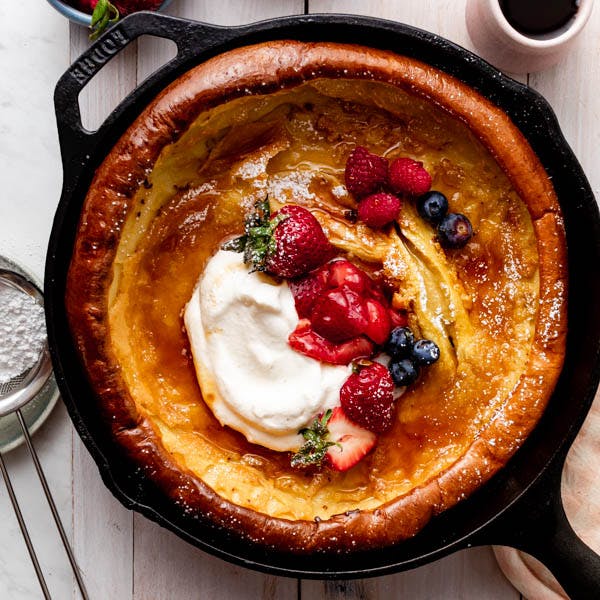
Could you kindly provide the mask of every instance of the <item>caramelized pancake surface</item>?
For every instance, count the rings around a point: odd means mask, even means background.
[[[246,539],[296,552],[341,551],[389,545],[416,533],[431,517],[465,497],[501,468],[535,425],[547,403],[562,364],[566,326],[566,251],[560,210],[549,181],[535,155],[505,114],[452,77],[411,59],[362,47],[283,41],[235,50],[205,63],[178,80],[146,109],[99,168],[85,203],[69,276],[67,303],[71,327],[83,360],[115,439],[172,500]],[[238,432],[220,426],[201,397],[181,315],[206,262],[229,235],[241,233],[244,214],[267,193],[273,207],[288,201],[305,205],[316,215],[334,246],[374,276],[384,278],[409,310],[411,329],[440,345],[441,357],[400,399],[393,428],[381,436],[374,453],[347,472],[291,469],[288,456],[248,443]],[[442,250],[433,229],[418,216],[412,202],[406,200],[397,226],[378,232],[350,221],[348,211],[356,207],[343,186],[344,160],[357,144],[385,157],[408,156],[422,161],[433,177],[433,188],[447,194],[452,212],[462,212],[470,218],[476,235],[462,250]]]
[[[506,399],[524,369],[533,337],[538,297],[537,247],[529,213],[494,160],[462,125],[432,105],[384,84],[321,80],[275,95],[237,100],[201,115],[182,139],[165,150],[138,195],[123,234],[115,266],[121,272],[111,287],[110,328],[113,347],[129,388],[141,412],[156,425],[166,449],[183,465],[229,501],[273,516],[291,519],[325,518],[354,509],[372,509],[422,484],[458,459]],[[202,400],[180,316],[207,261],[227,235],[243,231],[243,214],[267,194],[273,204],[293,202],[311,207],[336,248],[386,280],[409,306],[411,326],[422,336],[437,341],[443,357],[400,399],[395,426],[381,437],[374,453],[347,473],[289,468],[289,453],[278,453],[247,443],[241,434],[220,426]],[[358,144],[390,158],[408,155],[423,162],[434,178],[433,187],[447,194],[453,211],[469,215],[477,235],[465,249],[444,252],[436,242],[434,229],[417,215],[412,201],[405,201],[399,227],[379,232],[343,218],[354,202],[345,191],[343,174],[346,156]]]

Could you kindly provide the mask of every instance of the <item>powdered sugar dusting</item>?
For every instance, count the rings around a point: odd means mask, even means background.
[[[314,174],[311,170],[299,170],[276,174],[269,182],[269,196],[282,203],[289,202],[300,198],[304,200],[308,200],[315,199],[315,195],[309,190]]]
[[[348,193],[346,188],[342,185],[338,185],[334,187],[333,187],[331,191],[334,196],[338,198],[343,198],[348,196]]]
[[[35,365],[42,350],[46,339],[44,309],[29,295],[16,289],[10,285],[0,282],[0,383],[6,383],[29,369]]]
[[[267,164],[271,156],[265,155],[253,160],[249,160],[241,164],[238,169],[234,174],[244,180],[249,180],[257,178],[266,171]]]

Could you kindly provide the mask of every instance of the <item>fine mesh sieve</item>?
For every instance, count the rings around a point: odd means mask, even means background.
[[[43,319],[43,293],[22,274],[5,268],[0,268],[0,312],[3,338],[0,347],[2,363],[4,369],[0,383],[0,418],[14,413],[17,419],[32,459],[74,574],[82,597],[87,600],[88,596],[71,548],[44,473],[31,439],[30,433],[21,410],[43,390],[52,376],[52,368]],[[16,496],[12,484],[2,453],[0,451],[0,469],[18,522],[44,596],[47,600],[51,597]],[[30,325],[37,320],[41,319],[35,332],[35,337],[30,335],[19,339],[20,332],[32,332]],[[16,355],[18,360],[11,361],[11,350],[19,349]],[[13,306],[18,306],[19,312],[14,314],[9,311]]]
[[[3,381],[0,386],[0,416],[4,416],[19,409],[31,400],[43,387],[52,373],[51,363],[48,348],[47,340],[44,335],[43,341],[37,349],[37,359],[32,365],[27,364],[25,370],[15,372],[7,381]],[[37,287],[20,274],[0,267],[0,302],[3,298],[3,293],[10,291],[13,299],[17,294],[21,295],[29,301],[22,303],[21,309],[24,317],[30,319],[34,318],[33,310],[43,308],[43,295]],[[5,350],[6,339],[1,346]],[[39,318],[39,312],[35,312],[35,316]],[[35,302],[28,300],[32,298]]]
[[[26,377],[27,371],[11,378],[8,382],[0,382],[0,398],[7,396],[19,388]]]

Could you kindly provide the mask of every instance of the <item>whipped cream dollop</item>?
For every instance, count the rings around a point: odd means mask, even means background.
[[[279,283],[259,272],[250,273],[241,253],[219,250],[209,261],[185,309],[184,320],[191,347],[196,373],[204,399],[220,423],[241,432],[250,441],[277,451],[296,451],[304,442],[299,430],[309,425],[318,413],[339,405],[339,390],[351,372],[351,366],[339,366],[323,363],[296,352],[288,345],[288,337],[299,322],[293,297],[286,282]]]

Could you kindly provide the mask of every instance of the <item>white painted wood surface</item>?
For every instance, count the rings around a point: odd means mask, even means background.
[[[519,595],[500,573],[489,547],[467,550],[410,572],[364,580],[337,582],[305,581],[267,576],[227,564],[194,548],[153,523],[121,506],[104,487],[97,469],[71,425],[64,408],[60,404],[34,439],[93,600],[255,600],[427,599],[432,600],[517,600]],[[4,76],[0,106],[0,171],[6,196],[0,201],[0,253],[22,262],[41,277],[47,237],[60,191],[60,165],[51,98],[56,79],[88,44],[86,30],[68,23],[41,0],[15,0],[0,4],[0,72]],[[173,0],[169,13],[213,23],[231,25],[306,11],[363,14],[398,20],[437,33],[471,49],[464,20],[464,0],[308,0]],[[597,195],[600,190],[600,175],[595,168],[600,162],[600,69],[598,58],[600,17],[597,6],[577,48],[557,67],[528,77],[531,85],[543,93],[555,109],[563,130],[585,169]],[[77,590],[25,451],[21,448],[8,455],[8,463],[55,599],[78,598]],[[173,49],[163,41],[144,38],[111,61],[80,97],[86,125],[94,129],[127,92],[167,59]],[[42,597],[3,487],[0,485],[0,599],[27,600]]]

